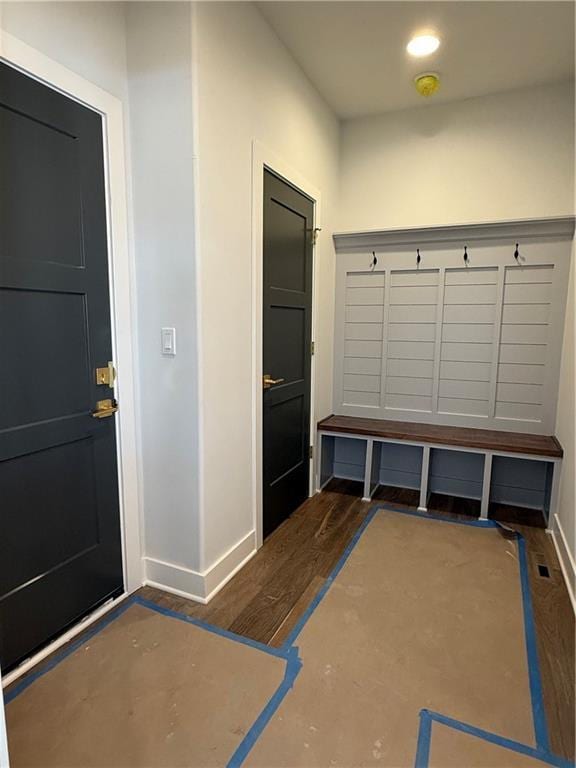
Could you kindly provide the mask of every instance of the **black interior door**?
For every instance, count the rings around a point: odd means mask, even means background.
[[[123,588],[115,428],[115,417],[93,418],[96,401],[114,399],[111,387],[97,384],[95,370],[112,359],[102,127],[102,116],[7,66],[0,63],[0,662],[6,671]]]
[[[311,319],[312,301],[314,204],[310,199],[271,173],[265,170],[264,180],[263,303],[263,371],[274,383],[263,382],[263,532],[266,537],[309,496],[309,471],[311,363]]]

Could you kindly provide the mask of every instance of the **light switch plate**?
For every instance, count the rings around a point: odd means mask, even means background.
[[[176,356],[176,333],[175,328],[163,327],[161,330],[161,351],[163,356]]]

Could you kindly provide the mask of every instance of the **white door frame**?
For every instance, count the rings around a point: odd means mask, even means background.
[[[314,228],[321,228],[321,195],[319,190],[259,141],[254,140],[252,144],[252,362],[253,384],[252,411],[252,488],[254,527],[256,532],[256,547],[261,548],[263,541],[263,415],[262,364],[263,346],[263,245],[264,169],[269,170],[300,191],[314,202]],[[316,335],[318,276],[318,260],[315,246],[313,252],[313,276],[311,337],[313,342]],[[311,365],[310,434],[310,445],[315,443],[315,356],[312,356]],[[310,473],[309,496],[314,494],[314,462],[310,458]]]
[[[91,615],[4,678],[2,684],[7,685],[40,660],[73,637],[143,583],[141,536],[141,512],[139,496],[140,479],[135,382],[135,350],[132,343],[135,311],[132,300],[134,267],[134,255],[128,235],[129,227],[126,178],[123,107],[120,100],[4,31],[0,27],[0,60],[98,112],[103,116],[110,290],[113,354],[118,370],[116,393],[121,406],[116,421],[120,507],[123,557],[124,594]]]

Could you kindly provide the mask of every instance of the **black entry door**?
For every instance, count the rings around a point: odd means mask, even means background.
[[[102,116],[5,65],[0,63],[0,662],[6,671],[123,588],[115,429],[115,417],[93,418],[96,402],[114,398],[113,388],[97,384],[95,369],[112,360],[102,127]]]
[[[313,257],[312,249],[314,204],[310,199],[266,170],[264,177],[263,306],[263,371],[265,375],[263,398],[263,532],[266,537],[309,496],[309,471],[311,363],[311,324]],[[266,383],[266,377],[276,383]]]

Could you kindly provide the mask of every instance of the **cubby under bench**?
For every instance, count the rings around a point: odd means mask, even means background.
[[[430,494],[434,493],[478,501],[480,518],[488,518],[491,503],[541,511],[547,523],[551,520],[556,507],[563,449],[555,437],[531,434],[333,415],[318,422],[317,488],[322,489],[334,478],[360,481],[363,485],[363,499],[370,500],[379,485],[419,491],[419,511],[426,511]]]

